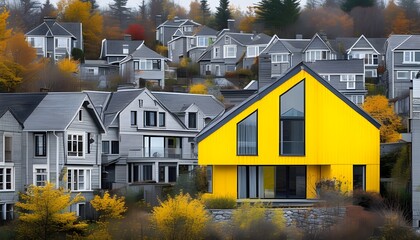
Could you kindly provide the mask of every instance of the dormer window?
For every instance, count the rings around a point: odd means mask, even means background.
[[[124,44],[123,47],[123,54],[129,54],[129,46],[126,44]]]
[[[184,32],[192,32],[192,26],[184,26],[183,29]]]
[[[188,128],[192,128],[193,129],[197,128],[197,113],[195,112],[192,112],[188,113]]]

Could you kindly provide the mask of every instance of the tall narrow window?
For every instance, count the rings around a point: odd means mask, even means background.
[[[364,165],[354,165],[353,168],[353,190],[366,190],[366,166]]]
[[[84,120],[83,119],[82,110],[79,110],[78,119],[80,121]]]
[[[84,157],[84,153],[83,149],[84,145],[84,134],[68,134],[68,156]]]
[[[154,111],[145,111],[145,126],[157,126],[157,113]]]
[[[111,141],[111,154],[119,154],[119,141]]]
[[[212,193],[213,191],[213,166],[207,166],[207,176],[208,193]]]
[[[12,162],[12,137],[10,136],[5,136],[4,139],[4,161],[7,162]]]
[[[35,140],[35,147],[34,145],[35,151],[35,156],[37,157],[46,156],[46,134],[44,133],[36,133],[38,134],[34,134]]]
[[[257,125],[257,111],[256,111],[250,115],[237,124],[237,155],[257,155],[257,138],[258,134]]]
[[[137,125],[137,111],[131,111],[131,125],[133,126]]]
[[[280,155],[305,155],[305,120],[304,87],[304,81],[302,81],[280,96],[280,114],[281,112],[280,121]]]
[[[163,112],[159,112],[159,127],[164,127],[165,125],[165,113]]]
[[[193,112],[190,112],[188,115],[188,127],[191,128],[197,128],[197,113]]]
[[[102,141],[102,153],[104,154],[108,154],[110,153],[109,146],[109,141]]]

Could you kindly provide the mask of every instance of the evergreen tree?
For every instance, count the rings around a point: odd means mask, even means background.
[[[44,4],[42,4],[40,16],[41,17],[41,21],[42,21],[44,17],[52,16],[53,15],[55,10],[56,10],[53,4],[51,4],[50,0],[46,0]]]
[[[200,8],[202,15],[202,22],[205,26],[206,24],[206,18],[210,16],[210,10],[207,0],[201,0],[200,2],[201,6],[200,4]]]
[[[375,2],[375,0],[346,0],[342,2],[341,9],[346,12],[350,12],[354,7],[370,7],[374,6]]]
[[[221,30],[227,28],[227,20],[231,18],[231,13],[229,9],[229,0],[220,0],[219,5],[216,9],[215,20],[216,18],[216,26],[218,30]]]
[[[127,1],[129,0],[113,0],[113,4],[109,4],[110,9],[111,11],[111,15],[117,20],[119,24],[121,29],[123,29],[127,27],[125,26],[129,18],[130,14],[130,8],[127,8]]]
[[[419,3],[415,0],[399,0],[398,2],[398,6],[402,8],[405,12],[408,17],[411,18],[416,18],[419,14],[419,7],[420,7]]]
[[[92,11],[97,10],[99,6],[96,1],[97,0],[80,0],[83,2],[90,2],[91,4]]]
[[[257,21],[264,24],[265,28],[269,31],[270,34],[276,33],[280,33],[286,27],[296,22],[299,16],[299,10],[300,12],[299,4],[297,0],[263,0],[258,3],[256,7]]]

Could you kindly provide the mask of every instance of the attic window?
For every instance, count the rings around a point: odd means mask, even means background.
[[[129,54],[129,49],[127,44],[124,44],[123,47],[123,54]]]
[[[225,36],[225,44],[230,44],[231,42],[231,40],[229,36]]]
[[[81,121],[83,120],[82,110],[79,110],[78,116],[78,120]]]
[[[192,32],[192,26],[184,26],[184,28],[183,28],[185,32]]]

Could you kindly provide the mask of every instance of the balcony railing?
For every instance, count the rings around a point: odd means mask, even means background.
[[[166,158],[185,159],[197,159],[197,154],[192,152],[183,152],[183,148],[155,148],[151,147],[153,148],[148,148],[130,149],[129,152],[128,157],[149,158]]]

